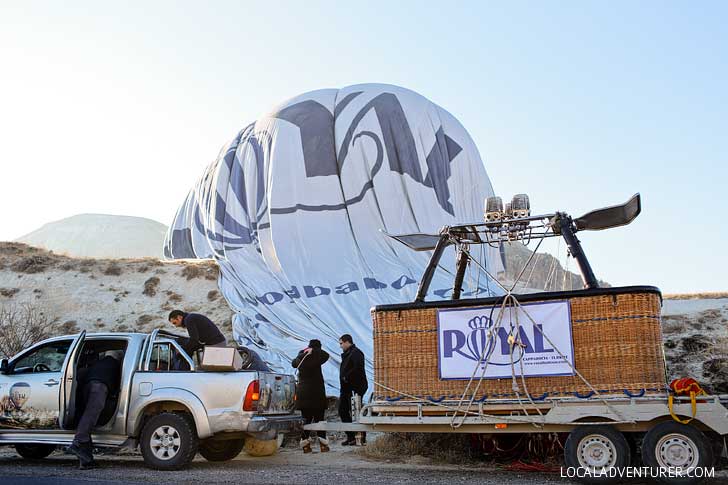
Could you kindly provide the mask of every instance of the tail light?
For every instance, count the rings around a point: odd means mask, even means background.
[[[253,380],[248,386],[245,395],[243,407],[243,411],[257,411],[259,398],[260,398],[260,385],[258,380]]]

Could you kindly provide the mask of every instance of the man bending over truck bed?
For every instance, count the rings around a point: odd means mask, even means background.
[[[226,347],[226,339],[219,329],[210,319],[203,315],[195,313],[187,313],[180,310],[172,310],[169,315],[169,321],[176,327],[186,328],[190,338],[180,342],[184,350],[192,357],[196,350],[202,349],[206,346],[215,347]]]

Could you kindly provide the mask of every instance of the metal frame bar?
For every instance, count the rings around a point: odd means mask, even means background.
[[[421,279],[415,299],[415,302],[419,303],[424,302],[424,300],[437,267],[446,247],[452,243],[446,234],[442,234],[434,250],[427,267],[426,268]]]
[[[569,249],[570,254],[574,257],[580,270],[585,288],[591,289],[594,288],[599,288],[599,284],[579,240],[576,236],[576,228],[571,217],[564,213],[558,213],[558,219],[559,229],[561,234]]]
[[[554,399],[526,406],[530,410],[539,407],[544,410],[543,417],[535,415],[527,417],[516,403],[503,402],[479,403],[478,410],[465,418],[461,427],[452,428],[452,415],[427,416],[427,412],[439,406],[413,402],[403,404],[380,402],[371,403],[363,407],[361,413],[353,423],[339,423],[321,422],[307,425],[303,428],[311,431],[396,432],[481,433],[526,433],[567,432],[578,426],[586,425],[584,419],[596,420],[613,425],[623,431],[647,431],[657,422],[671,419],[665,396],[649,396],[640,398],[618,397],[605,397],[620,414],[631,421],[622,421],[600,400],[587,400],[575,398]],[[728,410],[725,406],[728,402],[728,395],[714,395],[701,398],[697,405],[695,424],[699,427],[713,431],[722,436],[728,436]],[[692,412],[689,398],[676,398],[674,408],[676,415],[690,416]],[[396,415],[398,408],[417,414],[409,416]],[[389,413],[373,414],[376,408],[389,409]],[[486,414],[493,411],[510,413],[496,416]]]

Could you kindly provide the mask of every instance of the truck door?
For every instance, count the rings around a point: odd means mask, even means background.
[[[83,334],[75,338],[57,339],[37,345],[21,353],[10,361],[4,374],[0,374],[0,432],[19,429],[36,430],[50,430],[59,428],[61,389],[65,370],[75,343],[82,338]]]
[[[83,346],[86,332],[82,331],[77,338],[73,341],[63,368],[63,377],[61,382],[59,400],[59,417],[60,427],[67,430],[76,428],[74,422],[76,406],[77,373],[77,368],[80,352]]]

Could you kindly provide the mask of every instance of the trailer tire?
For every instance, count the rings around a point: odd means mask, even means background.
[[[659,475],[659,468],[678,467],[685,469],[693,467],[709,467],[713,465],[713,449],[712,445],[705,435],[698,429],[692,426],[672,421],[667,421],[658,424],[648,431],[642,443],[642,460],[644,465],[653,469],[653,476],[657,476],[662,483],[679,484],[694,484],[702,482],[705,477],[687,476],[668,477]]]
[[[573,429],[567,438],[564,448],[564,458],[567,467],[586,469],[599,471],[614,468],[624,468],[629,466],[631,462],[631,452],[629,444],[623,434],[612,426],[607,425],[579,426]],[[614,477],[598,473],[578,478],[583,482],[600,484],[617,482],[619,478],[618,474]]]
[[[39,460],[47,457],[56,450],[57,446],[52,444],[40,444],[20,443],[15,445],[16,452],[25,459],[32,460]]]
[[[245,445],[245,438],[240,438],[242,439],[230,440],[210,439],[202,441],[199,446],[199,454],[208,461],[215,462],[220,462],[232,460],[239,455]]]
[[[188,415],[166,412],[148,418],[141,432],[140,447],[145,464],[152,469],[161,470],[178,470],[186,467],[192,462],[198,450],[199,442],[192,417]]]

